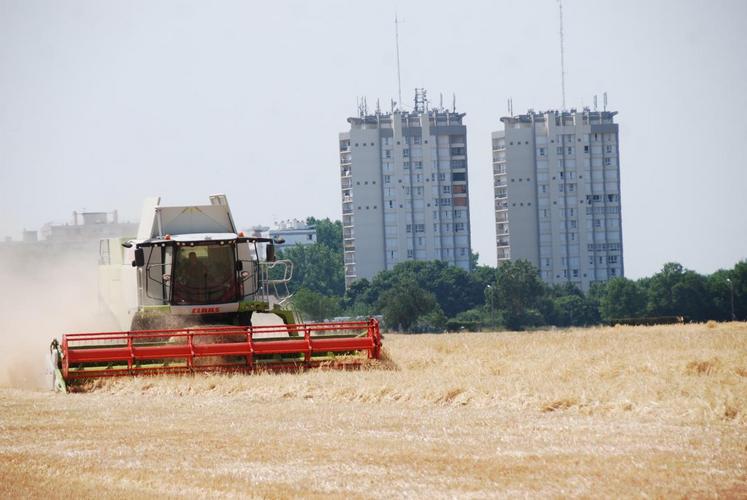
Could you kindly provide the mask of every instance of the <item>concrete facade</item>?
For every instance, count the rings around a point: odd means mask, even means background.
[[[469,270],[471,253],[466,145],[466,127],[462,121],[464,114],[441,109],[431,110],[416,107],[415,111],[367,114],[349,118],[350,130],[339,135],[340,164],[346,287],[359,278],[371,279],[378,272],[393,268],[397,263],[409,260],[441,260]]]
[[[612,121],[617,112],[584,110],[564,112],[551,111],[503,117],[504,130],[492,133],[497,256],[498,264],[510,260],[526,259],[538,268],[544,281],[551,284],[572,283],[586,291],[593,282],[624,275],[620,193],[619,140],[618,125]]]

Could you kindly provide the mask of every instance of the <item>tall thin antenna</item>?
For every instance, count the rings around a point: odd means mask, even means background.
[[[396,53],[397,71],[398,93],[398,104],[401,108],[402,104],[401,81],[400,63],[399,42],[398,27],[399,23],[398,18],[395,12],[395,31]]]
[[[562,106],[563,112],[566,108],[565,78],[564,50],[564,38],[563,21],[563,17],[562,0],[558,0],[559,10],[560,36],[560,45],[561,67],[561,79],[562,101]]]

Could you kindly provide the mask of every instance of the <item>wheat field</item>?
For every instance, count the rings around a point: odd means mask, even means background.
[[[127,496],[270,497],[432,497],[575,496],[598,497],[644,496],[747,497],[747,323],[580,329],[518,333],[474,333],[431,335],[385,335],[386,361],[357,372],[320,371],[292,374],[208,375],[107,380],[89,387],[87,392],[66,395],[11,387],[0,388],[0,497],[34,496],[117,497]]]

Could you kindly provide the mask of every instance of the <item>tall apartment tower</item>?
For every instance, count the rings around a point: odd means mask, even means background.
[[[339,135],[345,272],[347,287],[358,278],[371,278],[380,271],[391,269],[398,263],[408,260],[442,260],[465,269],[470,267],[470,229],[466,143],[466,127],[462,122],[464,114],[442,109],[429,110],[416,93],[416,105],[412,112],[403,111],[369,114],[362,108],[358,117],[349,118],[350,130]]]
[[[538,268],[544,281],[551,284],[572,283],[586,291],[591,283],[624,275],[621,218],[618,125],[612,121],[617,112],[584,110],[565,112],[551,111],[503,117],[504,130],[492,133],[497,255],[499,265],[508,260],[526,259]]]

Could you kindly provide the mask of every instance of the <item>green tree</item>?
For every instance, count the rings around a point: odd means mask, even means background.
[[[496,305],[501,311],[505,326],[510,329],[517,330],[542,323],[542,315],[538,309],[545,292],[545,286],[539,277],[538,269],[526,260],[506,261],[498,267],[496,284],[487,293],[492,295]]]
[[[470,251],[470,260],[469,258],[470,264],[469,268],[471,272],[472,271],[475,270],[478,266],[479,257],[479,253]]]
[[[411,331],[412,327],[423,317],[440,309],[434,295],[420,287],[414,280],[403,280],[381,294],[378,300],[378,309],[383,313],[386,324],[391,328],[407,331]]]
[[[470,273],[458,267],[449,265],[442,261],[407,261],[396,265],[392,270],[382,272],[375,276],[371,284],[371,290],[367,300],[376,300],[379,295],[403,281],[413,281],[420,287],[432,293],[447,317],[453,317],[458,313],[483,303],[483,290]]]
[[[713,308],[707,291],[705,279],[700,275],[692,271],[684,269],[679,263],[668,263],[663,266],[662,270],[643,282],[647,284],[648,290],[648,314],[654,316],[683,316],[689,319],[699,321],[707,319],[707,312]]]
[[[711,297],[711,307],[708,318],[721,321],[726,321],[731,319],[731,285],[729,281],[732,275],[730,270],[725,270],[721,269],[706,277],[706,287],[708,295]]]
[[[342,257],[343,251],[342,223],[338,220],[333,222],[329,218],[321,219],[317,219],[314,217],[308,217],[306,221],[307,225],[313,226],[316,230],[317,243],[324,245],[334,252],[339,253]]]
[[[345,289],[344,282],[344,267],[340,255],[321,243],[316,243],[311,245],[295,245],[285,249],[279,253],[279,257],[290,260],[295,264],[290,286],[291,293],[303,288],[328,296],[335,296],[342,297]]]
[[[332,297],[328,297],[312,290],[304,288],[300,288],[295,294],[292,299],[294,307],[302,314],[305,320],[320,321],[332,318],[339,315],[341,311],[338,298]]]
[[[747,259],[737,263],[729,273],[729,278],[732,282],[734,291],[734,307],[736,319],[740,321],[747,321]],[[731,316],[731,291],[730,289],[729,308],[729,316]]]
[[[646,294],[644,289],[636,282],[623,277],[615,277],[605,283],[600,298],[599,307],[602,318],[606,321],[612,321],[619,319],[640,317],[646,314]]]
[[[590,299],[582,295],[574,294],[567,294],[553,299],[554,317],[552,324],[559,326],[582,326],[599,323],[599,313],[595,303]]]

